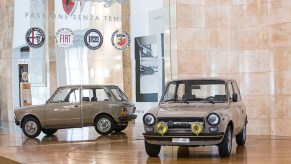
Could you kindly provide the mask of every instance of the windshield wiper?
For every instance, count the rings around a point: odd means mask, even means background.
[[[174,99],[167,99],[169,100],[165,100],[162,102],[174,101]]]
[[[214,104],[216,103],[212,100],[208,99],[203,99],[213,104]]]
[[[182,101],[187,104],[188,104],[190,103],[186,100]]]

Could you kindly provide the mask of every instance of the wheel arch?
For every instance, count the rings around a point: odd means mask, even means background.
[[[234,126],[233,121],[231,119],[228,124],[231,128],[233,134]]]
[[[41,127],[42,127],[42,126],[38,117],[32,114],[28,114],[24,116],[21,120],[21,124],[20,124],[22,129],[23,125],[23,123],[25,119],[31,117],[36,119],[39,123]]]
[[[102,112],[103,113],[99,113],[96,115],[95,116],[93,120],[93,123],[92,124],[94,125],[96,121],[97,118],[102,115],[106,115],[110,117],[116,122],[115,120],[110,114]]]

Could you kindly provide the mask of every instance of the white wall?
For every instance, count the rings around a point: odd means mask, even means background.
[[[131,52],[132,74],[132,87],[133,94],[132,92],[133,101],[135,104],[137,108],[137,113],[138,117],[135,122],[142,122],[142,117],[144,114],[146,112],[151,108],[158,105],[158,102],[148,103],[150,102],[136,102],[135,92],[136,90],[136,85],[135,78],[136,80],[135,71],[135,51],[134,38],[137,37],[146,36],[163,33],[163,19],[155,19],[159,17],[162,17],[163,13],[163,0],[132,0],[130,1],[131,9],[130,21],[131,37]],[[161,92],[162,88],[160,88],[158,92],[158,97],[160,100]]]

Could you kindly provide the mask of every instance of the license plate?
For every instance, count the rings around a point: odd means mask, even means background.
[[[175,143],[189,143],[190,142],[189,138],[172,138],[172,142]]]

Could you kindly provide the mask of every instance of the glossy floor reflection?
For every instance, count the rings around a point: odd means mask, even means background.
[[[291,163],[291,138],[287,137],[253,136],[248,136],[246,145],[240,148],[234,143],[231,157],[227,158],[219,158],[217,146],[207,147],[170,147],[172,146],[162,147],[161,152],[158,158],[149,158],[144,149],[144,142],[142,134],[143,128],[141,124],[135,123],[131,123],[127,129],[123,132],[116,133],[106,136],[101,136],[96,133],[93,127],[88,128],[70,129],[59,130],[54,136],[46,136],[42,133],[38,138],[32,139],[26,138],[19,127],[15,126],[13,122],[0,122],[0,157],[0,163],[9,164],[8,159],[11,159],[20,163],[60,163],[64,164],[93,163],[124,163],[128,164],[133,163],[218,163]]]

